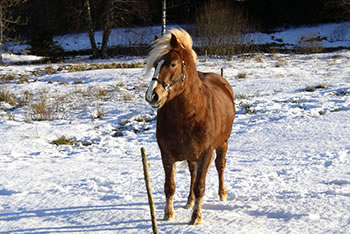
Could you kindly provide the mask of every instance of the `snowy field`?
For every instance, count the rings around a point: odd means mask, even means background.
[[[69,72],[65,69],[49,74],[33,76],[34,71],[45,70],[45,65],[9,66],[2,68],[3,73],[29,74],[29,83],[23,84],[13,81],[1,85],[1,89],[9,91],[18,100],[28,97],[30,104],[17,107],[5,102],[0,102],[0,232],[30,233],[81,232],[104,231],[114,233],[148,233],[152,231],[141,162],[140,147],[145,147],[150,165],[150,174],[160,233],[347,233],[350,229],[350,82],[350,51],[342,51],[334,53],[307,55],[260,54],[252,56],[238,56],[231,59],[199,59],[198,70],[219,72],[224,66],[224,75],[235,89],[237,114],[229,145],[226,173],[226,185],[228,189],[228,201],[220,202],[217,195],[218,184],[216,171],[213,164],[207,178],[207,185],[203,206],[203,224],[199,226],[188,226],[191,211],[184,209],[189,187],[189,173],[186,168],[179,168],[176,178],[177,190],[175,197],[176,220],[171,222],[162,221],[164,203],[163,186],[163,171],[155,136],[155,111],[148,106],[143,98],[150,77],[144,77],[142,68],[108,69]],[[37,121],[39,115],[34,110],[35,105],[43,99],[47,101],[47,120]],[[72,138],[74,145],[56,145],[51,142],[61,137]],[[112,62],[142,63],[143,58],[126,58]],[[52,69],[70,64],[50,64]]]
[[[151,77],[144,75],[143,66],[144,57],[127,57],[108,60],[91,61],[83,57],[72,58],[62,64],[24,65],[7,65],[0,68],[0,233],[70,233],[74,232],[129,233],[151,233],[152,229],[146,190],[144,182],[140,148],[145,147],[148,157],[150,176],[160,233],[350,233],[350,51],[345,50],[331,53],[304,55],[274,54],[254,54],[235,56],[231,58],[199,58],[198,70],[205,72],[218,72],[224,67],[224,76],[232,85],[235,93],[237,114],[229,143],[225,179],[229,200],[220,203],[218,196],[218,178],[214,164],[209,170],[203,204],[203,224],[196,226],[188,225],[192,211],[183,208],[187,200],[190,178],[188,170],[179,164],[176,176],[177,189],[174,202],[176,218],[170,222],[162,220],[165,201],[163,190],[164,175],[155,135],[156,112],[144,100],[144,95]],[[8,63],[38,58],[4,54],[4,60]],[[344,30],[342,47],[349,42],[348,35]],[[290,41],[293,34],[291,29],[283,41]],[[58,143],[59,138],[66,140],[66,144]]]

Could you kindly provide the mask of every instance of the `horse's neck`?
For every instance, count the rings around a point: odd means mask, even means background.
[[[191,118],[198,110],[199,109],[203,108],[204,101],[203,90],[203,86],[201,81],[198,75],[198,73],[195,68],[194,70],[187,72],[186,76],[187,82],[185,86],[184,85],[184,90],[182,94],[175,98],[173,105],[177,110],[179,111],[177,112],[182,114],[185,119],[186,117]]]

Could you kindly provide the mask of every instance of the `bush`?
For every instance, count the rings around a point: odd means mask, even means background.
[[[254,44],[251,37],[251,33],[257,29],[257,26],[250,21],[242,8],[237,7],[233,7],[229,1],[225,2],[221,2],[210,0],[202,8],[199,15],[196,20],[198,40],[198,44],[200,48],[206,50],[209,54],[224,55],[232,55],[238,53],[247,52],[251,51]]]
[[[53,42],[52,38],[46,38],[42,39],[41,38],[37,39],[33,39],[30,41],[31,49],[31,54],[48,57],[52,58],[56,58],[58,56],[62,55],[64,51],[62,47],[61,47],[56,43]]]
[[[325,37],[320,37],[319,35],[315,35],[311,33],[309,34],[308,34],[301,36],[296,47],[296,51],[300,53],[307,53],[305,54],[314,53],[319,53],[323,51],[323,45],[322,41],[328,39]]]

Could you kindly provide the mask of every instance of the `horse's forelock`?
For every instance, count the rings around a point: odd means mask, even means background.
[[[165,35],[160,38],[153,43],[152,48],[146,60],[146,73],[149,73],[152,68],[156,62],[160,60],[163,56],[173,49],[170,43],[172,33],[177,39],[178,43],[182,45],[183,48],[191,52],[194,62],[195,64],[197,60],[197,56],[193,49],[192,50],[193,42],[191,37],[185,30],[181,29],[171,29],[168,34]]]

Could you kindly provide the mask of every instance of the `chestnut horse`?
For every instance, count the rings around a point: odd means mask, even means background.
[[[228,147],[228,141],[232,128],[235,112],[234,97],[231,85],[222,77],[214,73],[203,73],[196,70],[196,63],[197,57],[192,48],[192,39],[188,33],[182,29],[174,29],[155,42],[148,56],[146,65],[148,72],[155,66],[155,72],[146,94],[146,100],[153,108],[158,108],[156,136],[161,153],[162,161],[165,172],[165,181],[164,190],[166,197],[166,203],[164,217],[165,221],[174,219],[173,199],[176,185],[174,180],[176,168],[176,162],[187,160],[191,176],[190,191],[186,208],[194,208],[190,224],[198,224],[202,223],[201,204],[205,189],[205,183],[207,172],[213,157],[214,150],[216,150],[216,157],[215,162],[219,177],[219,195],[221,200],[226,200],[227,192],[224,183],[224,171],[226,164],[225,158]]]

